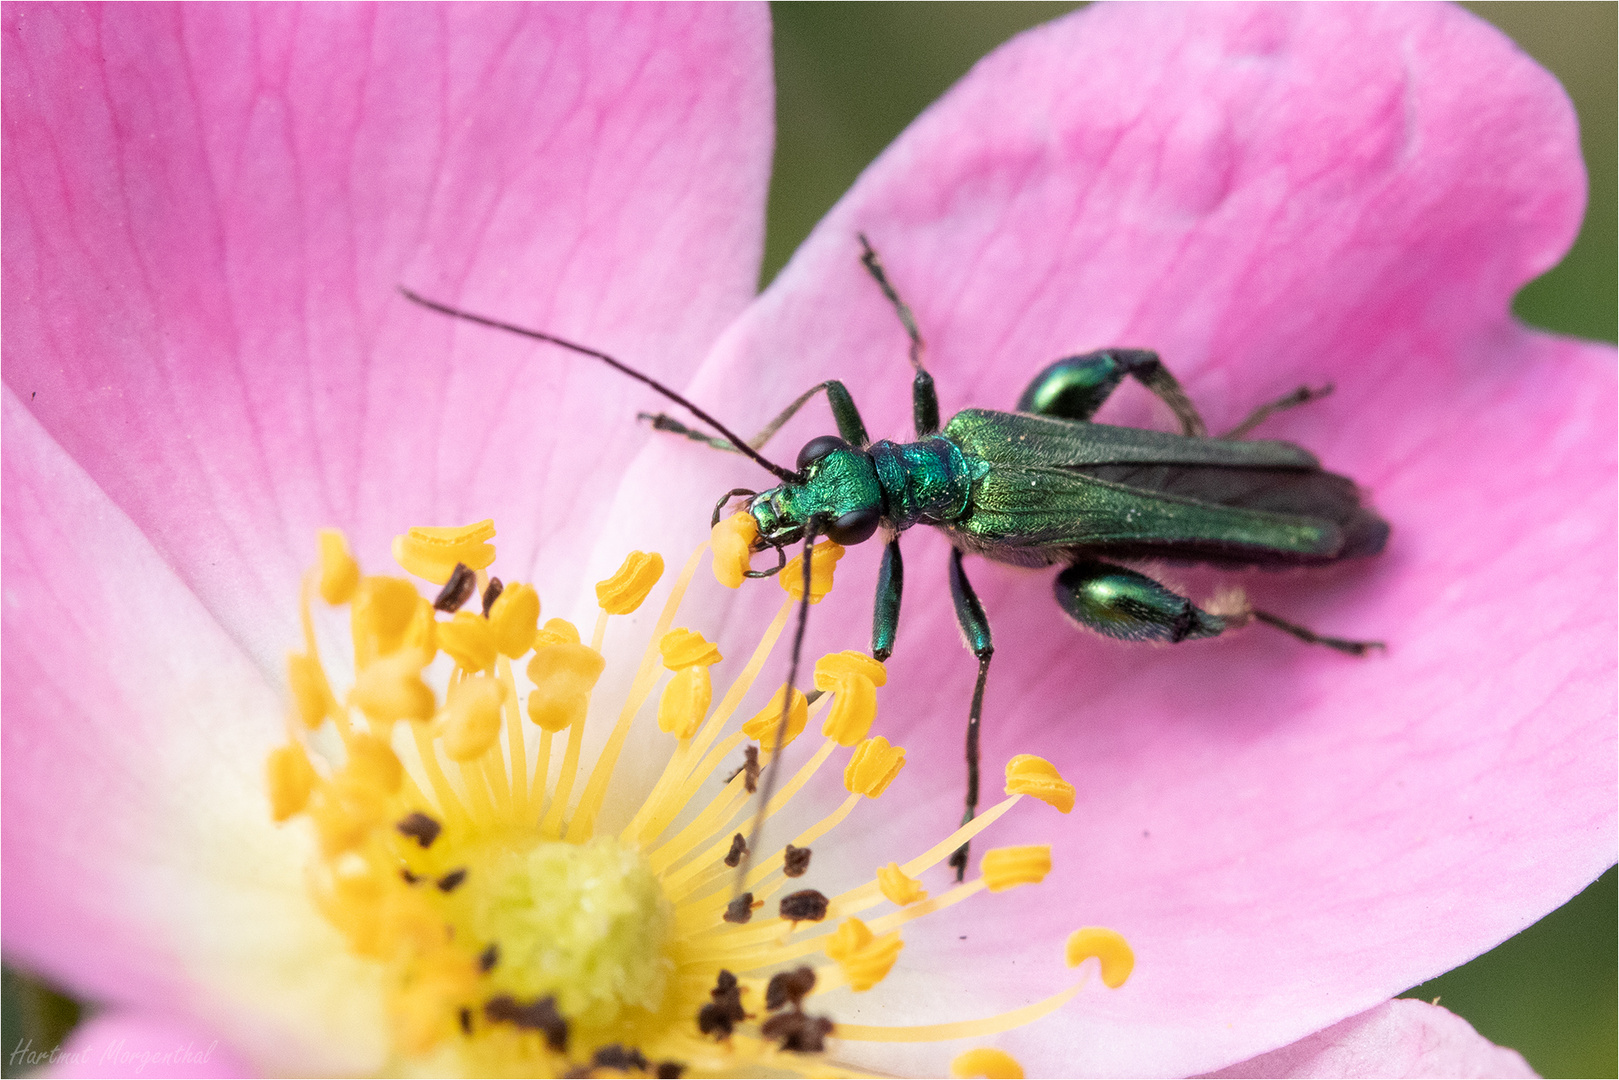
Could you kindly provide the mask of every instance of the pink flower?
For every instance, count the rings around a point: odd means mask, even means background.
[[[865,173],[765,294],[753,302],[770,143],[768,25],[753,8],[6,9],[4,221],[5,947],[9,958],[92,998],[216,1031],[256,1069],[369,1070],[381,1059],[372,972],[301,906],[302,835],[268,828],[259,771],[281,732],[284,651],[298,642],[295,599],[316,527],[341,524],[372,568],[405,526],[499,516],[502,571],[533,581],[556,611],[632,545],[678,553],[698,542],[718,493],[764,479],[749,463],[643,433],[630,414],[663,404],[599,368],[409,308],[395,283],[592,344],[679,384],[734,426],[750,430],[816,381],[843,378],[876,438],[909,436],[909,382],[899,324],[858,264],[855,233],[868,233],[919,319],[944,408],[1010,407],[1026,379],[1054,357],[1112,344],[1157,348],[1217,429],[1298,384],[1336,383],[1335,396],[1270,421],[1261,434],[1298,441],[1365,486],[1395,531],[1383,558],[1317,573],[1242,577],[1260,605],[1330,633],[1387,639],[1388,654],[1357,662],[1261,630],[1160,651],[1105,643],[1060,627],[1046,577],[969,566],[997,635],[984,727],[986,764],[1026,751],[1052,759],[1081,793],[1073,815],[1010,817],[996,841],[1052,842],[1055,868],[1042,888],[1008,893],[989,922],[969,905],[938,916],[944,930],[908,942],[881,1015],[960,1019],[1017,1006],[1061,987],[1046,961],[1075,924],[1106,923],[1127,935],[1138,957],[1132,981],[1001,1040],[1033,1074],[1205,1072],[1303,1038],[1487,949],[1570,897],[1614,857],[1614,375],[1612,350],[1533,333],[1510,320],[1510,296],[1568,247],[1585,198],[1571,108],[1551,78],[1473,17],[1449,8],[1126,8],[1093,10],[1021,37],[983,62]],[[909,588],[880,723],[928,783],[838,857],[864,874],[902,838],[936,838],[960,810],[960,739],[973,665],[955,643],[939,538],[908,533]],[[811,618],[811,649],[860,646],[876,544],[844,561],[839,595]],[[724,651],[780,597],[758,586],[710,605]],[[779,461],[829,425],[817,406],[770,446]],[[1161,425],[1145,395],[1124,391],[1103,419]],[[936,1073],[946,1058],[904,1048],[859,1060]],[[1360,1053],[1370,1020],[1318,1035]],[[1399,1031],[1449,1022],[1400,1004]],[[1198,596],[1215,576],[1173,572]]]

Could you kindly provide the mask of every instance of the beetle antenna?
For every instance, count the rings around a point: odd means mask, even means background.
[[[662,383],[605,353],[556,336],[460,309],[426,298],[403,286],[399,286],[400,293],[407,299],[421,306],[455,318],[552,344],[602,361],[624,374],[646,385],[687,410],[700,420],[708,424],[734,447],[786,483],[802,482],[801,476],[770,461],[707,412]]]
[[[819,523],[813,515],[805,527],[802,589],[787,678],[782,694],[783,704],[777,727],[772,758],[764,777],[758,795],[758,804],[749,838],[741,856],[737,874],[735,891],[738,898],[742,896],[753,853],[759,843],[766,814],[780,768],[783,746],[788,727],[806,627],[811,594],[811,568],[816,530]]]

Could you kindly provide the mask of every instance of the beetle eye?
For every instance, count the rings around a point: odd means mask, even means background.
[[[799,453],[796,467],[798,472],[802,473],[808,465],[839,449],[848,448],[848,444],[842,439],[836,436],[825,435],[817,437],[806,443]]]
[[[840,515],[827,531],[827,536],[841,546],[849,546],[860,543],[870,538],[876,530],[880,521],[880,512],[875,506],[868,506]]]

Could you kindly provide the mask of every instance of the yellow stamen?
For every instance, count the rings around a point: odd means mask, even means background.
[[[539,645],[528,665],[527,675],[537,688],[529,694],[527,709],[529,718],[545,732],[559,732],[583,720],[587,712],[591,693],[605,666],[605,658],[594,649],[579,643],[575,641]]]
[[[1018,886],[1042,881],[1051,870],[1050,845],[1029,845],[994,849],[983,854],[980,871],[990,892],[1002,892]]]
[[[781,693],[773,696],[772,701],[742,725],[743,736],[759,742],[761,750],[774,751],[778,749],[777,738],[781,737],[780,747],[790,745],[806,727],[808,716],[808,704],[806,695],[794,688],[792,692],[785,733],[781,732],[782,707],[783,697]]]
[[[985,1080],[1023,1080],[1025,1074],[1020,1064],[1004,1051],[992,1048],[978,1048],[956,1056],[951,1063],[951,1076],[957,1080],[970,1080],[975,1077]]]
[[[1028,794],[1067,814],[1073,809],[1076,794],[1073,785],[1066,782],[1050,762],[1035,755],[1017,755],[1009,761],[1006,767],[1006,793],[1011,794]]]
[[[528,584],[518,582],[507,585],[491,605],[488,620],[496,647],[502,655],[514,659],[522,656],[534,645],[541,605],[538,593]]]
[[[829,899],[815,891],[814,876],[838,865],[838,845],[824,842],[867,800],[888,792],[904,764],[905,750],[869,733],[883,666],[857,652],[834,654],[816,664],[816,686],[827,695],[811,709],[803,693],[776,696],[738,732],[732,719],[795,610],[788,599],[707,722],[719,650],[693,630],[669,628],[704,551],[700,546],[677,579],[577,806],[571,802],[610,615],[640,605],[658,572],[653,556],[636,556],[598,592],[603,604],[588,646],[571,623],[555,618],[539,629],[539,596],[526,584],[507,585],[485,616],[469,609],[443,618],[409,581],[355,575],[349,620],[356,660],[354,682],[342,697],[331,693],[309,609],[320,587],[316,572],[306,577],[299,602],[306,645],[288,663],[297,716],[266,764],[270,812],[277,821],[306,818],[315,853],[309,879],[315,903],[357,956],[377,965],[393,1035],[387,1071],[522,1075],[611,1070],[633,1050],[689,1074],[843,1074],[816,1056],[763,1037],[767,1017],[801,1017],[803,1031],[818,1032],[818,1016],[763,1009],[765,986],[786,964],[809,963],[815,990],[873,991],[905,954],[900,927],[999,888],[1038,881],[1050,863],[1046,848],[999,849],[984,856],[982,876],[930,898],[917,879],[1020,802],[1016,793],[908,862],[888,864],[865,883]],[[595,829],[619,752],[661,677],[659,660],[674,673],[659,699],[658,720],[682,740],[637,813],[617,836]],[[769,769],[783,699],[789,702],[789,742],[814,720],[828,736],[761,810],[747,787],[758,774],[739,769],[702,808],[687,806],[752,735],[765,747],[749,767]],[[739,880],[739,839],[755,820],[770,828],[836,753],[858,740],[844,767],[848,798],[785,845],[767,839]],[[1073,989],[1032,1007],[971,1023],[888,1030],[837,1023],[834,1037],[894,1040],[968,1037],[1011,1028],[1072,998]],[[1069,960],[1098,956],[1110,981],[1129,948],[1108,930],[1074,935]],[[1008,783],[1060,801],[1065,782],[1041,759],[1019,758]],[[522,695],[541,735],[535,752],[524,741]],[[550,741],[566,728],[567,750],[553,781]],[[897,905],[867,922],[856,915],[886,899]],[[323,538],[323,565],[347,544]],[[456,665],[427,667],[441,644]],[[520,690],[513,662],[519,660],[533,687]]]
[[[690,739],[699,729],[712,701],[712,685],[708,669],[701,665],[692,665],[679,669],[660,695],[657,716],[660,729],[683,740]]]
[[[455,613],[449,621],[437,625],[436,644],[466,672],[479,672],[492,670],[498,652],[495,637],[488,620],[478,613],[464,610]]]
[[[844,780],[847,790],[873,798],[880,796],[903,768],[905,761],[903,747],[890,746],[885,737],[879,736],[866,740],[857,747],[845,770]]]
[[[661,554],[636,551],[629,554],[615,575],[596,584],[596,592],[600,607],[609,614],[620,615],[632,613],[643,603],[647,595],[663,574],[664,564]]]
[[[416,618],[421,598],[412,582],[401,578],[373,576],[362,578],[351,607],[351,623],[354,640],[357,666],[363,666],[377,657],[392,653],[403,644],[407,632]]]
[[[422,655],[414,650],[405,650],[374,661],[360,670],[350,696],[352,701],[374,721],[383,722],[398,720],[427,720],[433,715],[436,705],[433,692],[419,676],[424,665]]]
[[[893,967],[903,946],[899,933],[895,932],[876,937],[860,919],[851,917],[843,921],[823,948],[827,957],[839,964],[851,990],[858,993],[869,990],[884,978]]]
[[[890,902],[902,907],[926,899],[928,894],[918,881],[906,875],[896,863],[892,862],[877,871],[877,880],[882,893]]]
[[[475,571],[487,568],[495,559],[495,548],[487,542],[494,537],[496,532],[492,518],[461,527],[411,527],[406,534],[394,538],[392,551],[396,562],[410,573],[438,585],[446,584],[457,562]]]
[[[834,541],[824,540],[814,545],[814,553],[811,565],[810,604],[818,604],[832,588],[836,563],[843,557],[845,549]],[[801,554],[789,560],[777,577],[779,584],[796,601],[803,601],[803,556]]]
[[[295,653],[288,655],[288,672],[289,686],[300,717],[307,728],[313,730],[321,726],[325,719],[335,711],[333,698],[324,671],[317,658]]]
[[[480,757],[496,744],[502,723],[502,711],[506,698],[506,688],[497,680],[486,678],[470,678],[451,685],[446,700],[447,716],[443,738],[445,752],[453,761],[466,762]]]
[[[267,763],[268,783],[272,809],[272,819],[279,824],[305,809],[317,777],[302,746],[295,743],[279,747],[271,753]]]
[[[752,546],[758,536],[757,525],[751,514],[739,512],[724,519],[714,526],[711,535],[713,575],[721,585],[734,590],[742,584],[749,569]]]
[[[1122,935],[1110,929],[1101,927],[1086,927],[1072,933],[1066,944],[1066,957],[1069,967],[1076,967],[1086,959],[1094,957],[1100,961],[1102,980],[1109,988],[1117,988],[1126,982],[1133,970],[1134,962],[1133,951]]]
[[[359,582],[360,574],[359,566],[350,553],[346,540],[338,529],[320,529],[318,535],[320,576],[319,581],[319,592],[325,602],[331,605],[339,605],[350,601]]]
[[[853,747],[867,736],[875,720],[877,711],[876,686],[866,675],[858,673],[849,673],[835,680],[834,701],[822,730],[822,734],[846,747]]]
[[[861,675],[878,687],[886,685],[886,668],[881,662],[863,653],[851,649],[822,656],[816,663],[814,671],[814,684],[816,688],[825,691],[833,691],[840,679],[852,675]]]

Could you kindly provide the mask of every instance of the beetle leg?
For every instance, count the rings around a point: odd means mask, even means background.
[[[913,314],[889,281],[880,260],[864,234],[859,234],[862,250],[861,261],[892,305],[909,338],[909,360],[915,372],[913,383],[913,419],[918,438],[923,438],[937,433],[940,429],[939,409],[936,390],[932,377],[925,369],[922,358],[924,345]]]
[[[1217,437],[1223,439],[1240,439],[1266,419],[1275,413],[1326,397],[1333,392],[1334,386],[1330,383],[1318,388],[1301,387],[1277,400],[1258,406],[1238,425]]]
[[[880,569],[874,604],[874,619],[871,650],[874,658],[885,663],[892,653],[896,637],[903,585],[903,568],[898,538],[896,534],[888,538]]]
[[[1225,618],[1211,614],[1156,581],[1136,571],[1090,559],[1080,559],[1056,576],[1054,591],[1059,604],[1077,624],[1103,635],[1125,640],[1173,642],[1216,636],[1233,624]]]
[[[1386,643],[1379,641],[1361,641],[1337,638],[1320,635],[1302,626],[1289,622],[1269,613],[1255,609],[1250,612],[1254,619],[1283,631],[1306,643],[1323,645],[1353,656],[1363,656],[1371,650],[1386,650]]]
[[[970,822],[975,816],[980,784],[979,740],[983,698],[989,664],[994,651],[990,629],[981,604],[963,571],[961,550],[953,548],[950,565],[950,587],[958,622],[968,646],[978,660],[978,672],[970,709],[966,741],[968,780],[965,810],[962,823]],[[964,844],[950,856],[949,864],[956,869],[958,882],[963,879],[968,861],[968,845]]]
[[[1134,349],[1107,349],[1058,360],[1038,374],[1019,399],[1016,410],[1071,420],[1088,421],[1128,374],[1165,402],[1175,414],[1185,436],[1205,437],[1207,429],[1200,415],[1180,385],[1153,351]]]

